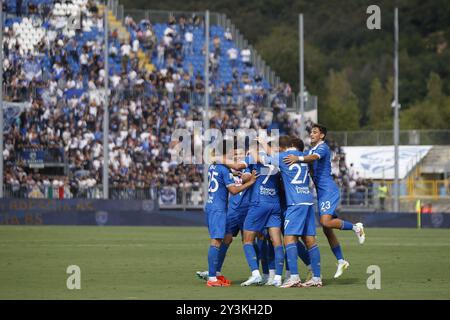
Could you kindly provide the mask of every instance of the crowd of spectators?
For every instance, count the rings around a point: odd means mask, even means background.
[[[18,19],[9,12],[3,40],[5,100],[25,103],[25,110],[14,121],[4,137],[5,182],[11,196],[30,197],[101,197],[102,190],[104,90],[105,72],[103,27],[104,22],[95,1],[85,0],[81,5],[81,29],[76,31],[65,28],[64,17],[54,15],[52,10],[37,12],[23,19]],[[109,38],[109,139],[109,168],[110,196],[144,198],[155,195],[154,190],[163,187],[185,188],[201,202],[202,166],[180,166],[173,160],[170,142],[173,130],[179,128],[192,129],[192,121],[201,121],[205,89],[204,75],[185,63],[186,56],[195,54],[194,29],[203,28],[201,17],[189,17],[169,18],[163,39],[158,39],[151,22],[145,19],[137,23],[130,17],[126,17],[124,23],[130,34],[129,42],[122,40],[117,30],[111,30]],[[287,98],[292,95],[288,83],[267,89],[257,72],[250,78],[251,63],[247,47],[238,54],[232,50],[225,53],[233,65],[240,63],[244,65],[243,73],[234,68],[231,82],[220,81],[217,66],[223,58],[220,41],[214,38],[212,42],[211,63],[211,98],[210,127],[223,130],[243,128],[262,129],[279,129],[282,134],[298,134],[299,122],[287,113]],[[28,167],[22,154],[24,150],[43,150],[51,155],[52,162],[64,165],[64,173],[47,167],[45,171]],[[336,177],[341,185],[352,186],[359,179],[351,177],[345,168],[344,154],[335,146],[337,166]],[[36,45],[24,48],[17,40],[30,24],[44,30],[36,34]],[[143,68],[138,55],[141,49],[155,65],[154,71]],[[233,41],[228,29],[225,33],[225,41]],[[349,189],[358,189],[357,185]]]
[[[50,9],[21,19],[8,15],[9,22],[3,38],[5,100],[25,103],[26,107],[23,113],[15,119],[10,129],[5,135],[5,181],[11,192],[38,197],[47,195],[48,186],[65,189],[64,197],[85,195],[88,189],[98,189],[90,196],[99,196],[101,190],[103,154],[102,135],[104,83],[103,32],[103,17],[93,1],[86,1],[82,8],[82,29],[76,32],[65,28],[60,16],[55,16]],[[129,189],[168,186],[177,186],[182,183],[199,187],[202,179],[201,173],[195,168],[179,166],[171,161],[169,143],[173,129],[185,126],[188,121],[201,120],[201,111],[192,100],[197,92],[197,99],[202,99],[205,89],[203,76],[175,66],[171,54],[179,49],[188,54],[191,49],[176,48],[170,44],[164,49],[163,65],[151,72],[139,67],[138,49],[152,50],[157,42],[149,21],[143,20],[139,25],[136,38],[132,37],[129,43],[119,40],[118,30],[111,30],[109,43],[110,77],[109,113],[110,119],[109,156],[110,187],[120,189]],[[21,154],[22,150],[60,150],[56,162],[67,163],[67,178],[59,174],[46,174],[26,166]],[[18,40],[30,25],[42,27],[45,32],[39,33],[36,45],[25,49],[19,45]],[[263,112],[259,111],[252,99],[247,99],[244,103],[248,112],[239,118],[252,118],[252,112],[256,112],[252,126],[268,125],[257,121]],[[228,105],[226,113],[231,114],[241,109],[236,102]],[[136,28],[134,21],[129,16],[125,22],[132,28]],[[201,20],[196,19],[192,22],[195,28],[201,25]],[[222,123],[226,126],[228,122],[225,115]],[[214,116],[211,123],[218,119]]]

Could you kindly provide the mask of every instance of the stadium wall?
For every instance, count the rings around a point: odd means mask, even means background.
[[[120,200],[84,200],[72,199],[68,200],[24,199],[1,199],[0,204],[0,225],[72,225],[145,226],[205,226],[204,214],[199,210],[191,211],[169,210],[160,210],[156,201]],[[348,212],[342,211],[339,216],[351,221],[361,221],[368,227],[396,227],[413,228],[417,227],[417,213],[366,212],[362,213]],[[421,225],[426,228],[450,228],[450,213],[422,214]]]

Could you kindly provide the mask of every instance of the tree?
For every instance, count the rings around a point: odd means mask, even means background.
[[[431,71],[427,84],[427,94],[424,100],[417,102],[409,109],[402,112],[400,117],[402,129],[449,129],[450,111],[450,99],[442,92],[442,79],[435,73]]]
[[[387,89],[384,89],[379,79],[375,78],[372,82],[370,92],[368,112],[369,123],[368,124],[368,128],[373,129],[390,129],[392,126],[391,116],[392,110],[391,105],[393,97],[392,96],[392,89],[390,90],[392,83],[392,77],[388,81]]]
[[[338,72],[337,73],[331,70],[326,81],[326,86],[327,94],[324,105],[319,115],[319,121],[332,130],[358,130],[359,128],[360,112],[358,106],[358,99],[352,91],[351,86],[344,71]]]
[[[270,67],[279,73],[284,75],[282,81],[290,84],[294,89],[298,88],[298,43],[296,29],[284,27],[275,27],[272,32],[260,41],[257,46],[260,53],[267,61],[271,61]]]

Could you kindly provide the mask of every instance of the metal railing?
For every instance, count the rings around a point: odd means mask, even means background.
[[[175,209],[186,210],[203,208],[203,195],[201,187],[188,185],[158,188],[154,187],[136,188],[110,187],[110,199],[123,200],[156,200],[161,209]],[[444,212],[450,209],[450,180],[434,180],[432,181],[418,181],[414,183],[407,181],[400,182],[401,198],[401,209],[405,211],[414,210],[415,201],[419,199],[426,203],[434,203],[437,210]],[[376,182],[371,185],[358,185],[353,188],[345,187],[341,188],[341,209],[366,209],[382,211],[390,211],[393,207],[393,200],[392,195],[393,183],[387,180],[386,185],[388,190],[385,195],[379,192],[380,183]],[[59,199],[102,199],[102,187],[98,186],[87,188],[79,188],[75,190],[67,186],[63,187],[43,186],[35,187],[6,184],[4,190],[5,198],[36,198]]]
[[[39,199],[103,199],[103,191],[102,186],[73,188],[67,185],[60,187],[44,185],[39,185],[31,186],[27,185],[9,184],[5,184],[4,189],[4,198]],[[157,189],[153,187],[137,188],[113,187],[109,187],[110,195],[109,199],[119,200],[156,200],[158,193]]]
[[[336,142],[341,146],[370,146],[393,145],[393,135],[392,130],[375,130],[371,131],[331,131],[328,133],[328,137]],[[450,145],[450,130],[400,130],[400,145]]]
[[[297,100],[295,94],[285,95],[283,93],[269,92],[265,91],[262,93],[258,90],[253,90],[249,92],[243,92],[230,94],[225,91],[220,90],[211,92],[209,102],[210,107],[218,106],[227,107],[240,106],[252,104],[259,108],[269,109],[271,110],[277,107],[292,112],[297,111]],[[128,99],[141,100],[153,97],[163,98],[167,98],[170,102],[179,101],[190,104],[191,106],[204,108],[205,102],[205,95],[204,91],[190,90],[179,87],[175,87],[173,91],[161,90],[149,90],[128,88],[126,89],[111,89],[111,102],[115,97],[121,100]],[[317,108],[317,97],[310,97],[309,103],[305,109],[312,110]]]

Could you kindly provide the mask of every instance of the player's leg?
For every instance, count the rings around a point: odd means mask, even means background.
[[[221,273],[223,264],[228,250],[233,240],[233,237],[237,235],[242,227],[242,213],[238,210],[233,210],[229,209],[227,213],[226,222],[226,234],[223,242],[220,248],[219,253],[219,261],[217,269],[217,275],[221,281],[226,282],[231,284],[231,281],[225,278]]]
[[[247,286],[255,284],[262,284],[262,278],[259,269],[257,261],[257,257],[256,252],[254,247],[254,243],[257,233],[256,231],[244,230],[244,243],[243,247],[245,256],[249,267],[251,272],[251,275],[249,279],[241,284],[241,286]]]
[[[232,283],[221,274],[222,267],[229,247],[233,240],[233,236],[237,235],[239,231],[240,225],[239,212],[233,210],[229,210],[226,215],[226,233],[221,245],[220,244],[216,275],[222,282]],[[200,279],[208,280],[209,272],[207,271],[197,271],[196,273],[197,277],[202,278]]]
[[[221,286],[226,285],[220,281],[216,276],[217,269],[219,258],[219,250],[223,239],[217,238],[212,238],[210,241],[210,246],[208,252],[208,277],[207,286]]]
[[[323,227],[331,229],[350,230],[354,231],[358,239],[360,244],[363,244],[365,240],[365,236],[364,227],[362,223],[358,223],[354,224],[348,221],[337,218],[336,212],[340,201],[340,196],[338,191],[336,193],[322,197],[319,201],[320,222]]]
[[[333,278],[337,278],[341,276],[345,270],[349,267],[349,263],[344,258],[340,244],[332,228],[334,225],[336,229],[349,228],[354,225],[346,221],[337,218],[336,211],[339,200],[340,199],[335,197],[331,197],[324,200],[319,201],[319,205],[321,206],[320,217],[320,222],[323,227],[323,231],[326,236],[329,243],[330,247],[338,262],[337,265],[337,270]]]
[[[262,232],[258,232],[254,243],[254,247],[257,257],[257,263],[259,267],[260,262],[263,270],[263,275],[265,272],[265,265],[266,261],[263,261],[264,257],[263,258],[263,253],[262,251],[266,249],[264,248],[265,242],[264,244],[265,236]]]
[[[297,243],[297,249],[298,255],[307,268],[307,274],[305,279],[306,281],[311,279],[312,277],[312,272],[311,263],[309,255],[308,250],[306,247],[304,237],[301,237],[302,241],[299,240]]]
[[[281,287],[284,288],[293,287],[297,287],[300,283],[300,278],[298,270],[298,261],[297,263],[298,256],[296,246],[298,239],[298,235],[286,235],[285,233],[284,240],[286,256],[286,264],[289,269],[289,274],[287,274],[284,282]]]
[[[215,212],[207,212],[208,227],[210,235],[210,244],[208,252],[208,277],[207,286],[213,287],[222,286],[228,286],[231,284],[220,281],[216,276],[219,259],[219,255],[220,247],[225,237],[226,229],[226,212],[217,211]]]
[[[321,278],[320,251],[316,241],[316,230],[314,210],[313,206],[308,206],[307,215],[306,213],[304,229],[302,231],[303,238],[309,254],[313,276],[311,279],[302,284],[307,287],[321,287],[322,283]]]
[[[226,278],[222,275],[222,269],[226,254],[233,240],[233,234],[229,233],[227,234],[226,234],[219,249],[219,254],[218,263],[216,271],[216,276],[220,281],[231,284],[231,281]]]
[[[263,282],[265,283],[268,281],[269,275],[268,255],[268,243],[267,238],[269,237],[267,233],[267,231],[262,232],[264,233],[258,234],[257,239],[258,248],[259,252],[259,261],[261,265],[262,271]]]
[[[282,280],[282,276],[285,256],[283,246],[282,238],[281,233],[281,229],[278,227],[271,227],[268,229],[270,237],[274,250],[275,271],[275,275],[271,282],[267,282],[267,285],[273,285],[277,287],[281,286]]]
[[[285,281],[287,281],[290,277],[291,274],[288,260],[287,256],[287,252],[285,249]]]
[[[283,270],[284,262],[284,252],[282,236],[281,227],[282,229],[282,223],[281,212],[279,203],[272,205],[271,211],[269,215],[266,223],[266,227],[269,233],[272,244],[274,248],[275,270],[275,275],[273,281],[268,285],[273,285],[279,287],[281,284],[281,279]]]
[[[321,277],[320,256],[320,251],[314,236],[305,236],[305,242],[311,261],[311,266],[313,277],[309,280],[304,283],[303,286],[310,287],[310,286],[321,287],[322,285]]]
[[[301,215],[304,215],[304,206],[289,206],[286,211],[284,225],[284,242],[287,260],[287,264],[289,267],[290,273],[290,277],[286,279],[280,288],[285,288],[296,287],[300,285],[300,278],[298,268],[298,259],[297,244],[298,238],[301,234],[305,222]]]
[[[269,239],[266,239],[267,243],[267,256],[269,272],[269,277],[268,281],[272,282],[275,276],[275,251],[272,242],[269,236]]]
[[[289,265],[287,260],[286,249],[284,255],[285,274],[285,281],[287,281],[290,277],[290,272]],[[281,231],[283,238],[284,239],[285,233],[285,223],[287,207],[283,207],[282,216],[281,214],[282,222],[282,226]],[[284,244],[284,240],[283,239],[283,241]]]
[[[350,266],[349,262],[344,259],[344,256],[339,242],[333,230],[333,229],[323,227],[323,231],[326,236],[329,243],[330,247],[338,262],[337,265],[337,270],[334,276],[334,278],[339,278],[348,267]]]
[[[254,242],[258,232],[262,232],[264,228],[268,213],[266,208],[262,206],[252,206],[249,210],[245,219],[243,227],[244,231],[244,244],[243,246],[246,259],[248,264],[251,271],[251,275],[248,280],[242,283],[241,286],[247,286],[255,284],[262,284],[262,277],[259,271],[256,252],[254,246]]]
[[[225,259],[226,253],[233,240],[233,235],[231,234],[226,234],[225,237],[222,242],[219,249],[218,261],[216,269],[216,278],[224,282],[227,282],[231,284],[231,281],[225,278],[221,273],[223,264]],[[196,273],[197,277],[204,280],[208,280],[209,274],[209,270],[205,271],[197,271]]]

